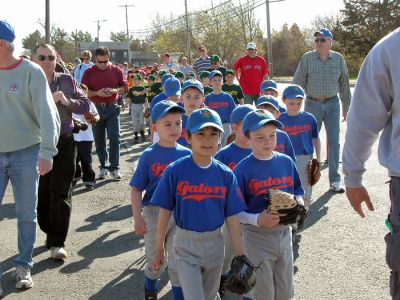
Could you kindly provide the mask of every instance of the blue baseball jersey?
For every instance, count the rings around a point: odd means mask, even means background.
[[[182,131],[180,136],[176,143],[179,143],[181,145],[189,148],[190,147],[186,140],[186,125],[188,117],[186,114],[182,114]]]
[[[278,120],[281,121],[284,126],[283,130],[287,133],[291,141],[296,155],[312,155],[314,151],[313,139],[319,137],[317,121],[313,115],[307,112],[301,111],[298,115],[294,116],[290,116],[286,113],[284,113],[280,116]]]
[[[161,179],[152,198],[151,203],[173,212],[175,221],[178,227],[187,230],[198,232],[206,232],[215,230],[221,227],[224,223],[226,217],[235,215],[246,209],[242,194],[237,184],[237,181],[232,171],[227,167],[217,160],[213,159],[210,166],[206,168],[200,168],[194,161],[191,155],[181,159],[173,163],[165,170],[164,175]]]
[[[130,181],[129,185],[136,188],[141,191],[146,190],[142,200],[142,206],[149,205],[152,196],[165,170],[169,164],[183,157],[191,154],[191,150],[178,144],[174,147],[162,147],[157,142],[144,150],[140,157],[137,167]]]
[[[215,156],[215,158],[227,166],[233,171],[237,164],[243,159],[252,153],[252,150],[238,147],[235,143],[231,143],[220,150]]]
[[[163,92],[155,96],[152,100],[150,104],[149,112],[150,114],[152,110],[155,105],[160,102],[167,99],[168,98],[166,94]]]
[[[236,105],[232,97],[232,96],[225,92],[221,92],[223,93],[217,94],[211,93],[206,96],[204,104],[209,108],[212,109],[218,113],[221,119],[222,123],[230,123],[230,116],[232,112],[236,107]]]
[[[275,152],[270,160],[260,160],[251,155],[242,160],[235,168],[234,173],[236,175],[238,183],[248,208],[247,208],[246,212],[251,213],[260,213],[267,209],[268,205],[265,195],[268,189],[278,189],[292,194],[302,196],[304,192],[295,164],[291,158],[284,154]]]
[[[296,162],[296,157],[294,151],[293,146],[289,137],[285,132],[278,129],[276,131],[277,140],[276,144],[275,151],[286,154],[287,155],[295,162]]]

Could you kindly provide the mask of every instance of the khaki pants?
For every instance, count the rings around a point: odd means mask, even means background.
[[[180,286],[179,280],[176,268],[175,254],[173,250],[173,238],[175,234],[176,230],[176,225],[174,221],[173,217],[171,217],[168,227],[166,236],[165,245],[167,256],[164,264],[159,271],[153,271],[148,268],[155,254],[155,250],[157,233],[157,226],[159,211],[159,207],[148,205],[143,208],[142,214],[144,219],[145,219],[147,231],[144,236],[145,247],[145,251],[146,263],[144,272],[147,277],[153,280],[155,280],[159,278],[165,269],[168,264],[168,272],[170,280],[172,286]]]
[[[220,299],[218,295],[218,291],[220,280],[221,270],[224,254],[224,242],[220,228],[214,231],[201,233],[182,229],[178,227],[174,239],[174,246],[178,273],[185,300],[211,300]]]
[[[293,277],[293,263],[292,240],[292,235],[290,226],[285,226],[279,225],[269,229],[258,227],[251,225],[244,225],[243,237],[244,247],[244,252],[253,264],[260,267],[256,274],[256,286],[245,296],[251,299],[264,300],[288,300],[294,296]]]
[[[133,127],[133,131],[135,134],[135,132],[139,133],[140,131],[144,130],[145,125],[144,118],[144,104],[131,104],[131,115]]]

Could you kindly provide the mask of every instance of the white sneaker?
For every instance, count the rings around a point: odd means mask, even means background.
[[[101,179],[105,179],[108,175],[108,170],[104,168],[102,168],[101,170],[100,168],[100,173],[98,178]]]
[[[119,170],[113,170],[111,174],[114,180],[121,180],[122,178],[122,177]]]
[[[32,278],[30,272],[30,270],[21,266],[17,266],[14,272],[14,276],[16,277],[16,285],[15,285],[17,289],[28,289],[32,287],[33,287],[33,283]]]
[[[333,182],[330,187],[330,190],[335,192],[338,193],[343,193],[346,191],[340,186],[340,182]]]
[[[52,258],[56,260],[65,260],[67,257],[67,253],[63,247],[51,247],[50,252]]]

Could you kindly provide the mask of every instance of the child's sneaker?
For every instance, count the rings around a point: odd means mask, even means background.
[[[149,291],[145,289],[144,298],[146,300],[157,300],[157,291]]]
[[[56,260],[65,260],[67,257],[67,253],[63,247],[51,247],[50,251],[51,253],[51,257]]]
[[[30,273],[30,269],[22,267],[23,266],[17,266],[14,272],[14,275],[16,279],[16,285],[15,285],[17,289],[28,289],[32,287],[33,287],[33,283],[32,278]]]
[[[144,131],[142,130],[140,133],[142,141],[143,142],[145,142],[146,139]]]
[[[119,170],[115,170],[111,172],[113,173],[111,174],[114,180],[121,180],[122,178],[122,177]]]

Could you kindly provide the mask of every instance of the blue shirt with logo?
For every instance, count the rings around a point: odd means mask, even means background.
[[[274,151],[272,158],[268,160],[260,160],[251,155],[242,160],[235,168],[234,173],[235,174],[247,206],[246,212],[251,213],[260,213],[267,209],[268,205],[265,195],[268,189],[278,189],[300,197],[304,192],[296,167],[292,159],[286,155]]]
[[[206,168],[201,168],[196,164],[191,156],[187,156],[173,163],[165,170],[164,175],[161,179],[152,198],[151,203],[173,212],[175,221],[178,227],[187,230],[198,232],[207,232],[215,230],[221,227],[224,223],[225,218],[235,215],[246,209],[246,206],[234,175],[230,169],[217,160],[213,159],[210,166]]]
[[[221,119],[222,123],[230,123],[230,116],[232,112],[236,107],[236,105],[232,97],[232,96],[225,92],[221,92],[223,93],[217,94],[211,93],[206,96],[204,104],[209,108],[217,112],[219,115]]]
[[[174,147],[162,147],[157,143],[150,146],[144,150],[140,157],[135,171],[130,181],[129,185],[136,188],[141,191],[145,190],[146,191],[143,197],[142,204],[143,207],[149,205],[152,196],[165,170],[169,164],[185,156],[191,155],[191,150],[178,144]]]
[[[176,143],[179,143],[181,145],[189,148],[190,147],[188,143],[187,144],[186,135],[186,125],[188,117],[186,114],[182,114],[182,131],[180,136]]]
[[[289,137],[285,132],[278,129],[276,131],[277,140],[276,144],[275,151],[286,154],[287,155],[292,158],[293,161],[296,162],[296,157],[294,151],[293,146]]]
[[[314,139],[319,137],[317,121],[313,115],[307,112],[301,111],[298,115],[294,116],[290,116],[286,113],[281,114],[278,120],[281,121],[284,126],[283,130],[287,133],[292,143],[294,151],[296,155],[312,155],[314,151],[313,139]]]
[[[233,171],[237,164],[243,159],[252,153],[251,149],[242,148],[237,146],[235,143],[231,143],[220,150],[215,156],[215,158],[227,166]]]

